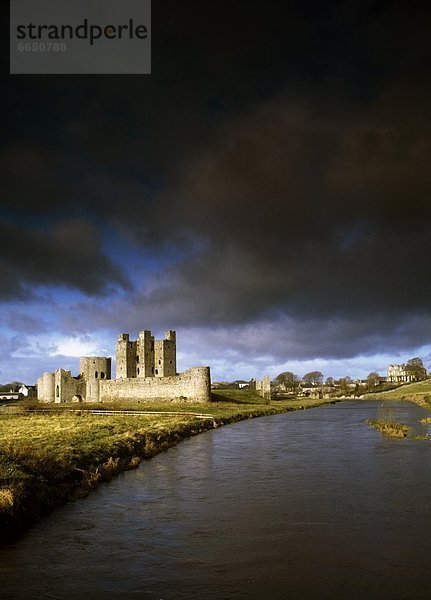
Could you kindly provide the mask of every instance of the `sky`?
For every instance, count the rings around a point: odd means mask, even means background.
[[[2,3],[0,127],[0,383],[18,380],[32,385],[41,373],[63,367],[77,374],[80,356],[114,356],[118,333],[151,330],[159,339],[168,328],[177,330],[178,370],[209,364],[213,380],[247,379],[289,370],[299,375],[318,369],[326,376],[366,377],[370,371],[386,372],[387,365],[418,356],[431,365],[431,79],[431,11],[424,2],[406,1],[190,1],[157,0],[152,3],[152,75],[9,75],[7,3]]]

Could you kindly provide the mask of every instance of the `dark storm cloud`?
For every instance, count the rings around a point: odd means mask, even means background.
[[[14,278],[19,281],[18,292],[35,285],[61,285],[78,289],[88,294],[104,294],[111,285],[128,286],[127,281],[119,269],[102,252],[97,230],[85,221],[76,219],[59,222],[47,230],[36,230],[0,221],[0,268],[4,269],[6,275],[4,281],[9,284],[2,286],[1,295],[7,300],[14,291]],[[12,279],[8,279],[9,274]]]
[[[64,172],[61,158],[58,154],[58,149],[46,147],[43,143],[35,143],[24,140],[7,141],[0,149],[0,171],[3,175],[1,190],[1,207],[13,212],[18,209],[23,211],[23,218],[27,212],[33,215],[46,214],[46,213],[61,207],[61,199],[68,194],[63,182]]]
[[[198,344],[206,353],[224,357],[227,363],[230,358],[239,360],[244,359],[255,362],[260,360],[264,364],[282,363],[286,360],[305,360],[315,357],[328,357],[339,359],[370,355],[391,353],[397,348],[412,349],[412,335],[419,337],[421,328],[431,326],[431,317],[413,316],[407,320],[399,321],[397,326],[392,318],[371,317],[368,332],[364,331],[362,322],[355,319],[323,319],[313,318],[302,320],[286,318],[242,326],[213,328],[207,327],[203,336],[200,329],[187,329],[187,335],[181,335],[183,349],[192,351],[194,346]]]
[[[431,297],[431,280],[425,276],[431,257],[429,241],[431,210],[427,199],[431,190],[429,130],[426,125],[426,115],[415,106],[415,116],[378,115],[385,104],[381,98],[375,100],[372,109],[351,112],[350,119],[317,115],[312,108],[302,109],[283,99],[269,103],[230,125],[217,144],[188,164],[173,187],[172,194],[159,203],[164,223],[173,229],[175,221],[192,235],[204,235],[209,251],[175,271],[171,294],[163,287],[155,292],[159,304],[173,295],[180,301],[185,297],[195,318],[229,320],[256,317],[264,310],[282,308],[293,314],[366,314],[375,310],[428,309]],[[198,293],[202,304],[197,312],[190,302]]]
[[[113,173],[121,179],[126,175],[161,186],[175,167],[205,148],[220,123],[228,122],[257,100],[265,100],[287,87],[295,94],[312,93],[316,83],[342,76],[347,89],[356,89],[356,71],[370,66],[370,58],[350,39],[359,28],[344,2],[344,22],[338,23],[341,17],[339,3],[326,3],[324,8],[313,2],[272,2],[266,8],[259,2],[174,2],[165,0],[154,4],[153,74],[149,77],[125,77],[121,79],[113,77],[15,77],[9,80],[1,101],[6,118],[2,128],[4,143],[0,145],[0,169],[8,175],[3,194],[7,203],[14,202],[15,209],[31,212],[88,209],[86,194],[73,194],[77,180],[99,171]],[[112,203],[107,207],[99,195],[94,208],[116,208]],[[368,3],[364,2],[359,21],[368,13]],[[367,77],[363,79],[364,89],[370,85]],[[346,73],[346,67],[354,68],[354,73]]]
[[[125,286],[124,277],[101,250],[97,232],[85,220],[113,227],[142,248],[144,264],[147,250],[162,253],[173,246],[183,258],[150,283],[135,282],[135,291],[102,312],[92,305],[78,307],[91,323],[104,327],[115,320],[141,328],[143,314],[147,323],[222,327],[273,320],[288,331],[296,354],[309,357],[315,351],[340,356],[376,347],[381,339],[395,346],[425,341],[431,303],[430,261],[431,185],[429,11],[418,3],[386,2],[189,2],[160,2],[154,3],[153,36],[153,75],[147,77],[98,78],[16,78],[1,101],[8,116],[0,149],[4,214],[0,267],[17,294],[24,295],[28,283],[66,285],[90,294],[102,294],[111,283]],[[424,326],[412,326],[401,336],[399,323],[410,323],[414,312]],[[22,228],[14,224],[18,216],[26,220],[20,246],[12,243]],[[31,227],[34,220],[40,228],[41,214],[49,224],[46,234]],[[65,317],[79,327],[79,315]],[[324,332],[317,339],[312,328]]]

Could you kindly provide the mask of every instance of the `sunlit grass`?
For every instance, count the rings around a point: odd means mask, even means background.
[[[427,380],[403,385],[395,389],[375,394],[371,393],[364,396],[364,399],[391,400],[404,400],[411,401],[427,409],[431,410],[431,379]]]
[[[2,510],[9,509],[13,507],[14,500],[12,491],[8,488],[0,488],[0,511]]]
[[[392,397],[392,398],[404,396],[408,394],[424,394],[431,393],[431,380],[427,380],[408,384],[402,386],[384,393],[382,394]]]

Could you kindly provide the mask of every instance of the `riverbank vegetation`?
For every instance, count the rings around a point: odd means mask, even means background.
[[[425,381],[404,385],[393,391],[376,394],[367,394],[362,398],[366,400],[376,400],[383,401],[377,415],[377,419],[370,419],[365,422],[385,434],[394,437],[407,437],[416,439],[429,440],[431,436],[427,433],[414,435],[409,433],[411,428],[407,425],[395,421],[393,409],[396,405],[398,401],[410,401],[415,403],[426,409],[431,410],[431,381]],[[426,417],[419,422],[425,424],[431,423],[431,417]]]
[[[129,403],[94,405],[44,405],[33,403],[21,403],[18,413],[0,411],[0,520],[1,542],[11,539],[45,514],[70,499],[82,497],[102,482],[127,469],[136,467],[143,458],[149,458],[186,438],[219,426],[245,419],[321,405],[326,401],[305,399],[267,403],[252,390],[223,390],[213,394],[213,402],[206,404]],[[131,410],[133,414],[93,414],[95,410]],[[152,414],[138,414],[148,410]]]
[[[407,437],[408,432],[410,428],[404,424],[389,420],[377,419],[367,419],[366,423],[381,432],[392,437],[396,437],[401,438]]]

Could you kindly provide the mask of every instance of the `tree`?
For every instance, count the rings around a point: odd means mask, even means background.
[[[302,379],[304,383],[310,384],[321,385],[323,381],[323,374],[319,371],[314,371],[305,374]]]
[[[343,378],[340,378],[337,382],[340,392],[341,392],[345,395],[351,395],[352,391],[352,387],[351,384],[353,383],[351,377],[347,376]]]
[[[22,382],[16,381],[12,381],[14,382],[7,383],[0,385],[0,391],[5,392],[9,392],[10,390],[16,393],[23,384]]]
[[[419,380],[426,379],[426,370],[424,366],[423,361],[419,357],[415,357],[408,360],[406,364],[406,372],[414,377]]]
[[[367,386],[369,390],[370,390],[375,387],[379,383],[380,379],[379,373],[375,372],[370,372],[368,376],[367,377]]]
[[[330,386],[332,387],[334,384],[334,378],[332,377],[327,377],[325,383],[325,385]]]
[[[294,390],[298,388],[299,382],[297,375],[291,372],[287,371],[288,372],[283,372],[278,375],[275,379],[276,384],[284,386],[286,390]]]

